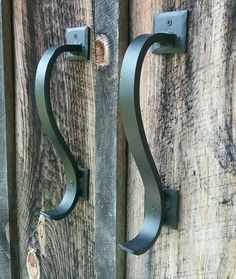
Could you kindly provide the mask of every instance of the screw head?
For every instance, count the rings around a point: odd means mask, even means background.
[[[74,38],[77,39],[78,39],[78,34],[74,34]]]
[[[170,26],[172,25],[172,20],[170,19],[167,20],[167,25]]]
[[[156,209],[156,207],[153,203],[152,208],[152,210],[155,211]]]

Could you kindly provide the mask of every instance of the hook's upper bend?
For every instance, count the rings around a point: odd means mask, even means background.
[[[176,220],[171,217],[176,217],[175,213],[171,216],[172,212],[168,217],[167,207],[167,203],[172,202],[174,210],[177,210],[177,206],[178,193],[174,190],[163,190],[161,181],[148,145],[143,125],[140,107],[139,86],[140,88],[140,78],[143,61],[148,50],[153,44],[160,42],[160,35],[156,34],[152,35],[148,34],[143,34],[132,41],[127,50],[124,57],[121,69],[120,78],[120,108],[125,132],[129,147],[142,178],[145,189],[145,197],[144,220],[143,225],[136,237],[131,240],[121,244],[120,247],[128,252],[138,255],[142,254],[151,248],[159,235],[163,224],[168,225],[174,229]],[[173,195],[175,200],[173,203]],[[172,220],[164,220],[169,218]]]
[[[67,45],[55,46],[48,49],[42,57],[38,65],[36,73],[35,86],[35,96],[36,104],[42,127],[55,148],[65,168],[66,180],[66,186],[65,193],[61,202],[52,210],[40,212],[41,214],[52,219],[57,220],[62,219],[70,213],[74,207],[77,201],[79,196],[87,197],[86,188],[88,181],[88,169],[79,167],[74,158],[60,132],[55,121],[52,110],[50,98],[50,79],[53,67],[56,60],[59,55],[64,52],[81,52],[82,48],[82,45],[71,45]]]

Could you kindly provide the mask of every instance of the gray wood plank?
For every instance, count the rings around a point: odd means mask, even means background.
[[[236,278],[236,236],[235,232],[236,216],[235,212],[236,196],[236,65],[236,0],[208,1],[195,0],[185,1],[165,0],[155,1],[130,0],[130,30],[132,39],[140,34],[152,32],[152,17],[157,12],[188,9],[190,11],[188,23],[188,45],[186,54],[166,55],[147,55],[143,66],[140,93],[141,110],[148,142],[164,186],[180,191],[180,214],[178,229],[173,230],[164,226],[159,237],[151,249],[143,255],[135,258],[132,254],[127,255],[127,279],[160,278]],[[133,237],[139,230],[143,220],[144,195],[142,181],[134,160],[129,156],[128,166],[127,207],[127,240]]]
[[[124,278],[125,274],[125,254],[116,244],[125,238],[125,197],[126,153],[125,155],[126,144],[120,122],[118,104],[119,76],[120,64],[128,38],[127,27],[127,7],[125,1],[111,0],[113,1],[95,1],[95,22],[97,70],[96,75],[96,161],[96,192],[95,197],[96,203],[95,210],[95,250],[97,278],[103,279]]]
[[[13,78],[12,55],[11,7],[9,1],[0,1],[0,81],[0,278],[4,279],[11,278],[17,278],[18,274],[17,267],[16,247],[17,247],[16,219],[15,192],[14,186],[15,184],[15,160],[14,125],[14,111],[13,88],[14,81]]]

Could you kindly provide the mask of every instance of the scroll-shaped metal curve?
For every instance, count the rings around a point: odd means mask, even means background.
[[[64,52],[81,52],[82,48],[82,45],[71,45],[67,45],[55,46],[48,49],[42,57],[38,65],[36,73],[35,86],[35,94],[36,104],[41,123],[43,128],[56,150],[64,166],[66,177],[66,189],[63,198],[58,206],[51,210],[41,212],[41,214],[52,219],[57,220],[62,219],[70,213],[74,207],[77,201],[79,196],[87,198],[88,170],[87,168],[82,168],[78,166],[74,158],[60,132],[55,121],[52,110],[50,99],[50,79],[52,70],[57,57]]]
[[[145,197],[144,220],[143,225],[137,236],[131,240],[121,244],[120,247],[128,252],[138,255],[147,251],[153,245],[160,233],[163,224],[172,228],[176,228],[177,224],[178,198],[178,191],[174,190],[163,190],[161,181],[148,145],[142,121],[139,98],[139,87],[142,64],[145,56],[148,50],[154,43],[158,43],[163,34],[155,34],[153,35],[145,34],[136,38],[129,46],[125,54],[121,68],[120,79],[120,106],[122,118],[126,136],[129,146],[131,152],[141,175],[145,189]]]

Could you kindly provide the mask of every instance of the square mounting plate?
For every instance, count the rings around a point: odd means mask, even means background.
[[[166,210],[166,214],[163,221],[163,224],[168,227],[174,229],[176,229],[178,224],[179,210],[179,191],[174,189],[165,189],[164,192],[164,197]]]
[[[66,55],[67,59],[72,60],[87,60],[89,57],[89,27],[85,26],[81,27],[69,28],[66,29],[66,43],[69,44],[82,44],[82,52],[77,52],[79,53],[73,52],[68,52]]]
[[[163,46],[157,43],[153,45],[152,49],[152,53],[155,54],[164,54],[179,53],[183,53],[186,51],[187,33],[187,21],[188,11],[186,10],[182,10],[184,11],[179,11],[160,13],[155,14],[153,24],[153,32],[154,34],[159,33],[169,33],[176,34],[177,36],[177,41],[175,45],[176,46]]]

